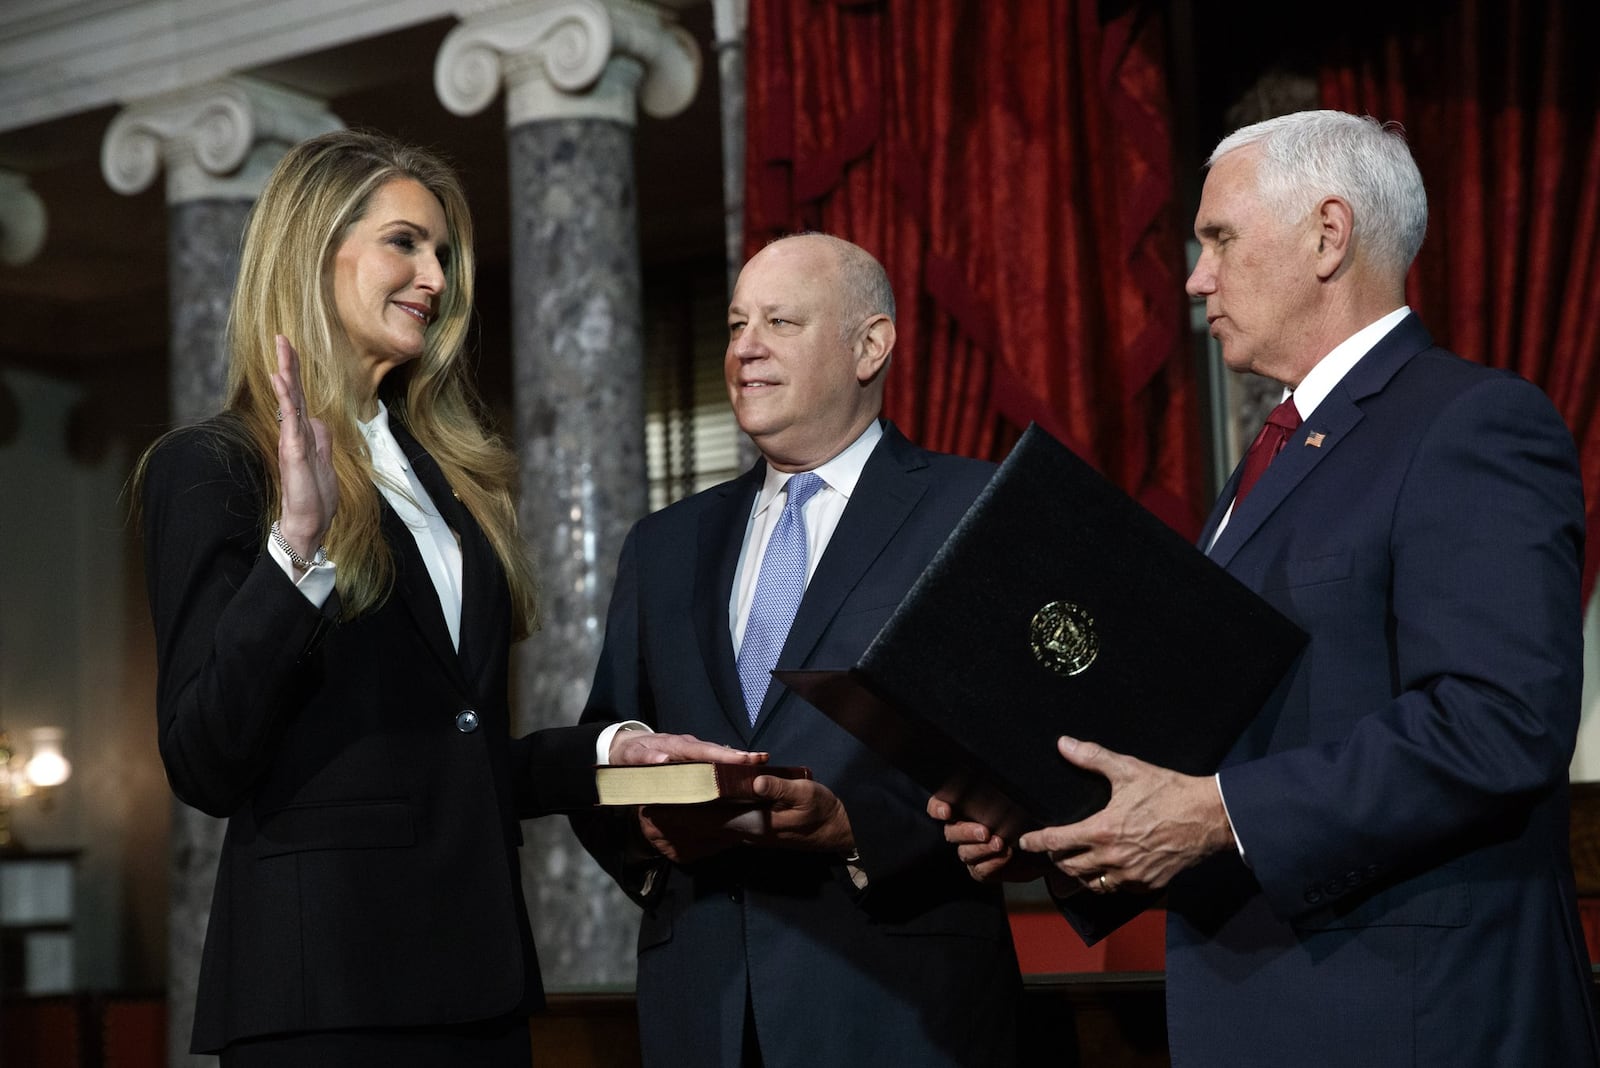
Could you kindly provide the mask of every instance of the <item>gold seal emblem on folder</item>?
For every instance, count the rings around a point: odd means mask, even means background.
[[[1068,601],[1053,601],[1040,608],[1032,618],[1030,630],[1031,648],[1036,658],[1047,667],[1064,676],[1076,675],[1087,669],[1094,661],[1099,651],[1099,640],[1092,617],[1081,607]]]

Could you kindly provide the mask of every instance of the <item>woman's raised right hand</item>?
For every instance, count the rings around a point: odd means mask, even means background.
[[[282,504],[279,529],[298,553],[305,558],[312,558],[321,546],[337,509],[339,492],[330,456],[330,440],[325,423],[308,415],[301,383],[298,352],[282,334],[275,336],[278,370],[270,377],[278,405],[280,434],[278,448]]]

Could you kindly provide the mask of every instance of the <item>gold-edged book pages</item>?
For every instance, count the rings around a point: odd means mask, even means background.
[[[657,804],[697,804],[718,801],[758,803],[751,785],[756,777],[766,775],[792,779],[811,779],[813,774],[806,767],[704,762],[684,762],[644,765],[603,765],[594,769],[599,805],[606,806]]]

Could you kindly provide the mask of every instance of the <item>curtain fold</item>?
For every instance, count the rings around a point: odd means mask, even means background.
[[[1194,373],[1184,336],[1183,231],[1176,217],[1164,26],[1154,5],[1107,16],[1093,0],[752,0],[748,43],[746,252],[781,234],[815,228],[856,241],[884,262],[899,301],[899,344],[889,372],[885,411],[914,439],[932,448],[990,458],[1003,456],[1027,422],[1036,420],[1179,531],[1193,536],[1203,513]]]
[[[1466,0],[1414,9],[1398,4],[1382,26],[1367,26],[1330,49],[1318,75],[1323,105],[1403,123],[1427,185],[1430,210],[1429,233],[1407,283],[1407,298],[1441,342],[1471,360],[1513,370],[1544,388],[1568,424],[1578,444],[1588,509],[1588,539],[1583,594],[1590,597],[1600,563],[1600,327],[1600,87],[1589,37],[1578,31],[1577,7],[1557,0]]]

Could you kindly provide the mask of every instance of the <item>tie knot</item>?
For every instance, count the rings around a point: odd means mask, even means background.
[[[785,510],[801,508],[813,495],[826,485],[825,481],[814,472],[803,472],[793,476],[786,484],[787,499]]]
[[[1301,418],[1292,396],[1285,399],[1273,409],[1267,418],[1267,422],[1291,433],[1301,425]]]

